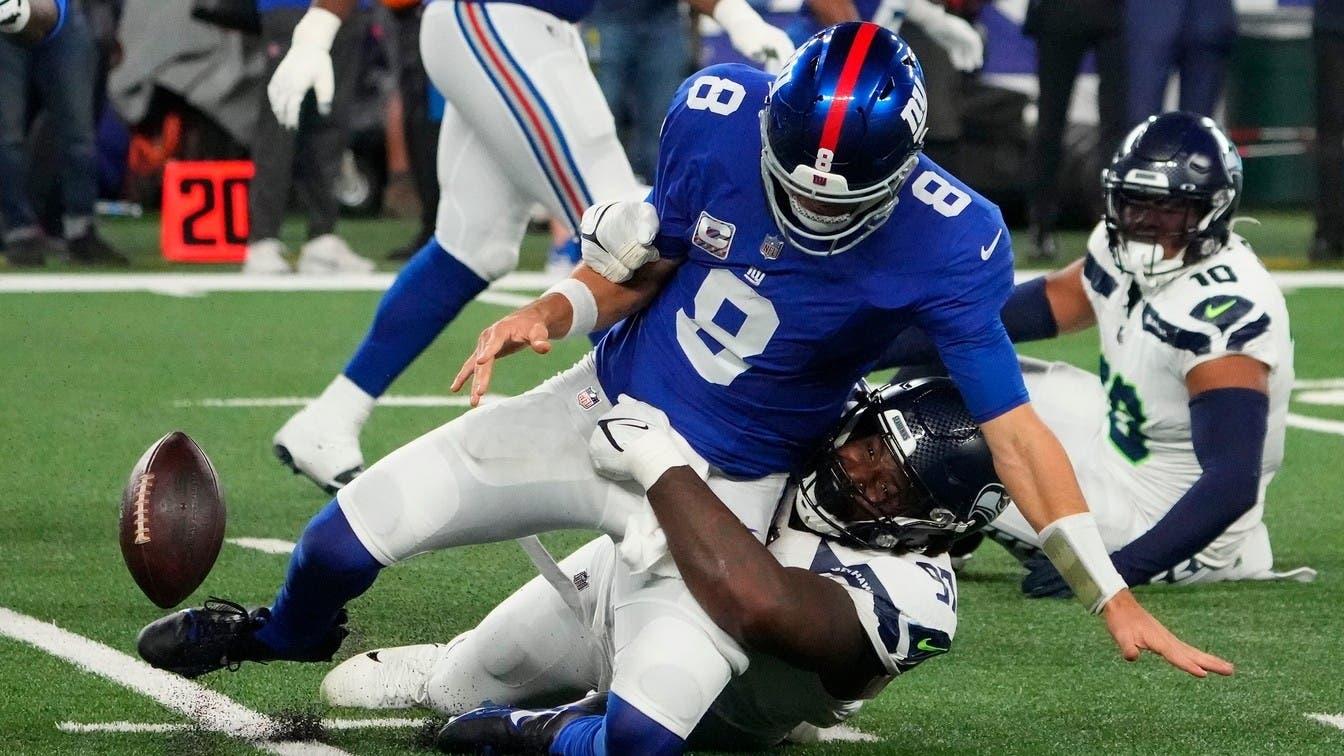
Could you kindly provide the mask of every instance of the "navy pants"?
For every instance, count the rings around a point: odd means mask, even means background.
[[[1128,121],[1133,125],[1162,110],[1168,77],[1173,70],[1180,74],[1179,109],[1211,116],[1222,94],[1229,59],[1236,36],[1236,18],[1232,0],[1145,0],[1125,3],[1125,37],[1128,48]]]

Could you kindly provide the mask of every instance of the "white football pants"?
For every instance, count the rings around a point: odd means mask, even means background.
[[[437,153],[440,200],[435,234],[437,242],[482,278],[491,281],[514,269],[533,203],[540,203],[576,230],[584,209],[597,202],[641,197],[641,191],[616,134],[614,120],[590,69],[577,28],[547,13],[525,5],[437,0],[424,10],[420,43],[427,75],[447,100]]]
[[[628,521],[647,512],[645,496],[632,484],[617,484],[596,474],[588,452],[588,440],[600,416],[612,406],[597,381],[591,353],[574,366],[524,395],[484,404],[391,453],[338,492],[338,501],[355,534],[375,558],[388,565],[420,553],[455,546],[504,540],[559,529],[598,529],[619,540],[626,535]],[[673,732],[685,738],[731,676],[746,670],[746,653],[710,620],[679,578],[617,569],[613,592],[611,648],[615,666],[610,689]],[[733,479],[710,468],[706,483],[748,528],[766,534],[787,478],[783,473],[752,480]]]
[[[1063,445],[1071,461],[1086,502],[1096,519],[1107,550],[1114,552],[1147,532],[1166,513],[1145,511],[1137,499],[1143,494],[1116,484],[1126,472],[1093,454],[1098,435],[1106,432],[1109,404],[1096,375],[1063,362],[1050,363],[1021,357],[1023,375],[1035,409]],[[1217,562],[1228,566],[1215,568],[1195,557],[1154,578],[1152,582],[1193,583],[1238,580],[1271,579],[1273,560],[1267,530],[1262,522],[1245,534],[1230,559],[1225,555]],[[1039,549],[1039,537],[1014,504],[1009,506],[991,525],[988,534],[1022,558]]]

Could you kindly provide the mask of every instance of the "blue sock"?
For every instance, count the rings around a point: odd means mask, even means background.
[[[283,657],[301,652],[319,642],[330,629],[340,609],[349,601],[365,592],[373,583],[382,567],[356,537],[334,498],[308,523],[292,554],[285,583],[277,594],[269,621],[256,634],[257,639]]]
[[[677,756],[684,752],[685,741],[612,692],[608,697],[608,707],[605,717],[593,715],[576,719],[567,724],[556,736],[550,747],[551,756],[597,756],[633,754],[652,756]]]
[[[380,397],[392,382],[399,376],[458,314],[464,306],[486,288],[487,282],[447,252],[433,237],[403,268],[378,305],[372,325],[345,369],[344,374],[370,396]]]

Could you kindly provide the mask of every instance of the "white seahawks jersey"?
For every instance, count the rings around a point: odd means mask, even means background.
[[[1096,439],[1093,459],[1110,470],[1113,483],[1155,522],[1188,490],[1202,472],[1193,448],[1186,376],[1196,365],[1233,354],[1250,356],[1270,367],[1268,428],[1257,504],[1206,549],[1199,558],[1214,567],[1235,553],[1237,543],[1262,519],[1264,492],[1282,462],[1287,407],[1294,378],[1292,346],[1284,297],[1245,240],[1233,233],[1225,247],[1154,292],[1143,292],[1132,277],[1119,271],[1109,251],[1104,225],[1099,224],[1090,237],[1083,273],[1084,287],[1097,319],[1101,350],[1100,378],[1109,406],[1106,427]]]
[[[845,587],[888,675],[877,678],[863,697],[874,698],[893,678],[929,658],[948,651],[956,628],[957,584],[947,556],[897,555],[888,552],[851,549],[789,525],[790,507],[785,507],[776,524],[778,535],[768,548],[785,567],[800,567],[833,579]],[[706,725],[722,734],[723,728],[734,732],[738,741],[767,745],[778,743],[802,722],[824,728],[839,723],[857,711],[863,702],[839,700],[827,693],[818,676],[767,655],[751,653],[748,671],[730,682],[711,707]]]

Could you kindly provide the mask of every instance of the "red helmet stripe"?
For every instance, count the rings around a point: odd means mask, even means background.
[[[854,87],[865,58],[878,27],[874,24],[864,23],[859,27],[852,47],[843,65],[840,78],[828,109],[820,141],[819,148],[834,151],[839,139],[841,128],[851,100]]]

